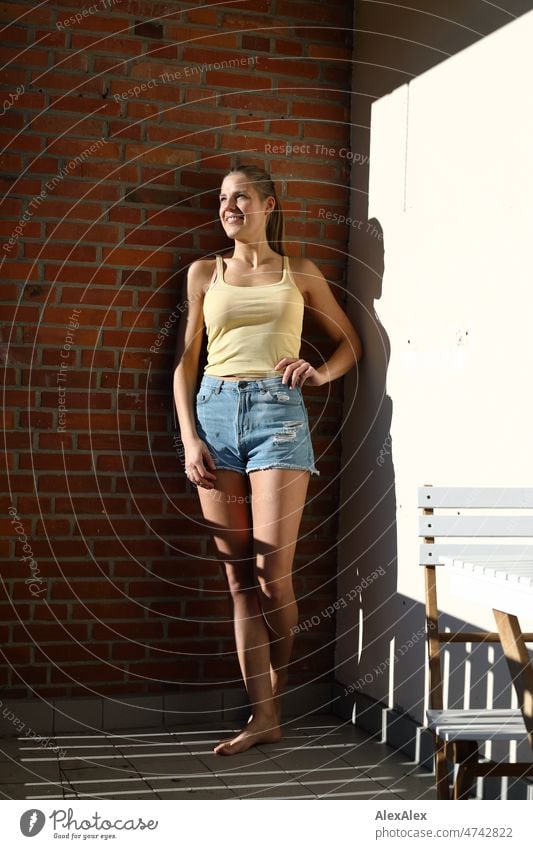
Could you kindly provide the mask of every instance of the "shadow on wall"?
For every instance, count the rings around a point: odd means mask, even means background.
[[[424,625],[423,582],[416,542],[416,485],[453,481],[457,485],[504,483],[525,475],[523,459],[492,447],[524,443],[528,435],[515,435],[529,419],[527,393],[515,385],[516,364],[529,358],[525,326],[515,327],[527,312],[516,316],[498,361],[498,397],[494,403],[494,370],[485,369],[497,333],[501,339],[502,278],[521,286],[519,303],[529,304],[530,292],[522,269],[527,265],[521,247],[528,242],[521,222],[530,219],[526,171],[513,183],[504,167],[496,167],[498,149],[507,149],[508,162],[525,163],[524,109],[527,102],[520,87],[528,52],[529,16],[512,20],[531,8],[516,2],[512,11],[469,5],[456,13],[454,21],[412,13],[420,27],[419,44],[428,49],[415,55],[402,28],[409,23],[399,13],[386,32],[374,25],[358,39],[356,59],[372,58],[354,71],[352,151],[369,155],[370,105],[382,98],[373,115],[372,174],[369,205],[367,166],[352,169],[352,222],[350,234],[351,317],[362,335],[366,355],[356,379],[347,375],[339,548],[339,597],[345,597],[352,587],[363,586],[358,600],[338,612],[337,623],[336,679],[341,685],[423,723],[424,717],[424,641],[412,639]],[[445,676],[450,705],[510,706],[510,691],[498,648],[470,654],[467,647],[455,647],[446,657]],[[367,23],[378,5],[362,3],[358,24]],[[384,69],[379,58],[394,38],[395,54]],[[445,403],[461,409],[461,416],[436,416]],[[503,226],[511,207],[517,226],[512,234]],[[383,573],[365,587],[361,582],[381,566]],[[465,347],[464,327],[474,328]],[[490,203],[484,200],[485,185],[490,186]],[[506,216],[493,215],[499,202]],[[505,416],[510,408],[522,415]],[[494,128],[494,113],[501,117]]]

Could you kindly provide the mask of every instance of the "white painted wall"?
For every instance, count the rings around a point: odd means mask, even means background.
[[[385,390],[392,402],[390,471],[396,498],[397,564],[387,564],[389,580],[381,579],[362,595],[359,609],[341,610],[338,623],[338,680],[347,686],[387,659],[392,641],[399,646],[422,624],[423,574],[418,562],[416,488],[422,484],[465,486],[533,486],[533,93],[533,12],[524,15],[372,104],[368,218],[378,218],[384,233],[385,263],[381,297],[375,301],[375,311],[391,343]],[[344,433],[346,447],[340,541],[340,596],[354,579],[352,563],[359,556],[364,576],[380,561],[364,553],[369,544],[383,553],[372,530],[350,533],[367,508],[379,516],[378,493],[387,491],[374,457],[366,463],[352,459],[354,440],[363,454],[371,450],[354,411],[348,410]],[[364,692],[423,719],[424,654],[418,647],[394,664],[394,671],[375,676]],[[439,597],[446,612],[476,626],[495,629],[491,611],[443,591]],[[354,492],[368,472],[373,498],[366,504]],[[485,685],[470,703],[484,705],[490,697]],[[349,630],[359,618],[365,621],[362,632]],[[351,377],[346,385],[346,398],[355,390]],[[371,416],[370,404],[359,416]],[[375,368],[367,360],[362,369]]]

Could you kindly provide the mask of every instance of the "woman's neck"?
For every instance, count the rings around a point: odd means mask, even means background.
[[[270,247],[267,242],[249,243],[244,243],[236,240],[234,246],[234,250],[232,258],[240,261],[254,269],[278,256]]]

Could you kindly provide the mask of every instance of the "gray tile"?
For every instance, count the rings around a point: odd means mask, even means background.
[[[384,744],[370,740],[366,742],[355,742],[351,745],[345,748],[342,754],[345,761],[360,769],[370,767],[386,765],[388,768],[397,767],[404,773],[417,767],[407,756],[401,754]]]
[[[82,784],[74,784],[65,790],[65,798],[84,798],[107,799],[154,799],[158,797],[150,786],[145,782],[123,782],[111,785],[103,784],[92,788]]]
[[[368,794],[362,794],[355,791],[353,792],[341,790],[342,791],[327,791],[322,794],[318,794],[316,798],[323,799],[333,799],[337,800],[349,799],[358,800],[369,799],[373,801],[384,801],[399,800],[400,797],[391,792],[386,790],[369,792]]]
[[[314,793],[296,782],[292,782],[278,787],[271,787],[269,788],[255,787],[253,783],[237,791],[240,799],[246,800],[247,799],[253,800],[258,799],[311,799],[316,798]]]
[[[0,737],[18,737],[30,732],[46,736],[53,735],[53,705],[36,698],[25,700],[12,700],[3,704],[2,714],[0,714]]]
[[[83,781],[102,781],[131,779],[139,777],[139,773],[125,760],[120,762],[118,766],[114,767],[110,766],[96,766],[89,765],[73,768],[65,767],[62,771],[62,775],[68,782]]]
[[[27,799],[42,800],[60,800],[66,798],[67,789],[63,787],[64,788],[50,786],[49,788],[35,792],[34,788],[28,788],[28,792],[25,798]]]
[[[146,757],[135,755],[127,758],[127,762],[140,774],[148,778],[153,775],[186,774],[210,774],[210,769],[198,759],[186,754],[180,755],[172,755],[167,757],[151,755]]]
[[[238,796],[233,791],[228,788],[222,789],[196,789],[192,788],[187,792],[176,790],[164,789],[157,792],[157,795],[162,799],[200,800],[238,800]]]
[[[35,761],[7,762],[5,761],[0,764],[0,784],[21,783],[25,783],[37,781],[60,781],[60,774],[58,760],[53,761]]]
[[[54,699],[54,734],[61,734],[72,732],[81,734],[100,731],[103,727],[103,703],[101,699]]]
[[[235,789],[241,788],[246,789],[250,787],[268,787],[277,788],[287,784],[300,783],[297,776],[289,774],[283,771],[274,769],[249,769],[245,768],[235,772],[226,771],[219,774],[220,778],[226,785]]]
[[[0,800],[6,800],[11,799],[18,800],[25,799],[30,795],[34,795],[34,788],[30,787],[27,785],[20,783],[6,784],[2,783],[0,786]],[[55,789],[58,790],[57,786]]]
[[[280,743],[253,747],[245,752],[231,757],[217,756],[211,751],[216,743],[237,733],[244,723],[220,720],[198,724],[167,726],[136,721],[136,726],[122,726],[111,733],[86,735],[64,734],[58,742],[68,753],[66,758],[30,763],[33,775],[25,768],[20,774],[20,749],[28,747],[29,741],[8,740],[3,756],[0,749],[0,778],[4,767],[7,778],[3,784],[21,798],[184,799],[359,799],[402,799],[433,798],[433,777],[402,754],[370,737],[359,728],[328,714],[318,714],[287,721]],[[242,693],[230,690],[226,704],[228,710],[238,709]],[[52,783],[49,770],[43,773],[45,763],[59,785],[59,768],[65,780],[64,789]],[[42,748],[37,746],[35,754],[40,755]],[[54,756],[46,749],[45,756]]]
[[[302,780],[302,785],[315,794],[318,798],[326,798],[335,794],[341,794],[351,798],[372,799],[378,796],[387,795],[390,800],[396,798],[393,792],[371,781],[352,778],[340,782],[335,780],[322,781],[318,780],[308,781]]]
[[[271,760],[275,762],[278,766],[286,770],[290,769],[309,770],[318,769],[324,767],[334,767],[342,763],[341,758],[342,751],[330,750],[320,748],[314,749],[295,748],[290,750],[276,752],[271,755]]]
[[[129,697],[123,701],[105,698],[103,702],[103,728],[108,731],[113,731],[128,728],[144,728],[163,723],[163,705],[162,696],[153,696],[155,697],[135,698]]]
[[[209,773],[202,775],[195,774],[191,776],[184,775],[180,776],[157,776],[147,777],[147,782],[152,789],[158,793],[161,791],[173,791],[186,794],[192,791],[196,793],[202,790],[210,791],[215,790],[227,791],[228,787],[225,783]]]
[[[203,764],[214,774],[219,776],[232,775],[238,775],[242,773],[253,772],[281,772],[280,767],[254,747],[246,752],[240,754],[229,756],[218,756],[214,754],[202,755],[197,759]]]
[[[10,760],[19,758],[22,741],[20,741],[16,738],[7,738],[5,737],[0,740],[0,762],[6,760],[10,761]]]
[[[401,798],[408,800],[422,799],[427,800],[437,798],[434,781],[434,777],[428,775],[428,777],[419,778],[409,777],[396,777],[393,781],[387,782],[380,780],[379,783],[385,786]]]
[[[223,694],[219,689],[204,693],[189,693],[165,694],[163,698],[163,719],[165,726],[181,726],[197,723],[210,723],[217,724],[221,721],[223,714]]]

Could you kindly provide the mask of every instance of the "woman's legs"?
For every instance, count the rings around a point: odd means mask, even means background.
[[[281,717],[281,695],[288,679],[288,669],[298,612],[292,584],[292,569],[299,528],[307,493],[310,473],[302,470],[270,469],[250,473],[252,492],[252,508],[254,535],[256,573],[260,591],[260,602],[270,633],[270,655],[272,688],[279,720]]]
[[[252,718],[238,736],[222,742],[214,750],[219,754],[235,754],[261,742],[276,742],[281,736],[279,725],[281,713],[279,698],[286,684],[293,639],[293,629],[297,622],[297,609],[292,583],[292,567],[298,532],[306,497],[310,473],[302,470],[268,469],[250,473],[251,495],[251,512],[246,478],[238,473],[218,469],[216,488],[211,490],[198,489],[204,516],[210,527],[220,559],[224,562],[234,608],[235,637],[240,666],[252,708]]]
[[[198,489],[203,514],[212,533],[219,559],[224,563],[234,610],[234,623],[237,652],[241,670],[252,709],[252,718],[238,742],[224,741],[214,749],[217,753],[226,754],[241,751],[259,742],[275,742],[281,736],[276,717],[272,694],[269,635],[260,606],[254,567],[255,562],[250,497],[246,476],[227,470],[218,470],[215,490]]]

